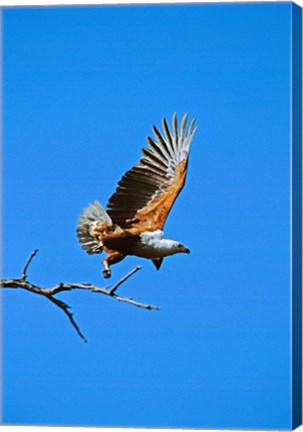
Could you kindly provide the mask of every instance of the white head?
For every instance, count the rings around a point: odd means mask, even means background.
[[[190,253],[190,251],[179,242],[163,238],[163,232],[159,230],[152,232],[145,232],[140,234],[141,240],[140,254],[145,253],[139,256],[145,256],[149,258],[158,257],[163,257],[180,253]]]
[[[171,251],[171,254],[184,253],[185,253],[189,254],[190,252],[191,251],[180,243],[176,241],[170,240],[163,240],[169,243],[168,244],[168,245]]]

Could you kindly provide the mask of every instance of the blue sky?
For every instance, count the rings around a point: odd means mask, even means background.
[[[61,312],[44,299],[20,290],[8,290],[3,294],[4,376],[4,422],[22,424],[284,429],[290,427],[289,226],[290,178],[289,122],[290,54],[290,3],[276,4],[248,4],[111,7],[8,8],[4,10],[4,142],[3,155],[4,177],[4,277],[18,277],[29,254],[36,248],[40,250],[29,268],[29,280],[42,286],[50,286],[60,282],[90,282],[102,286],[107,285],[101,277],[100,255],[88,256],[80,248],[75,233],[78,216],[87,204],[97,198],[104,206],[124,172],[136,163],[153,124],[160,126],[162,116],[170,119],[174,112],[196,117],[199,128],[193,143],[186,186],[176,203],[165,226],[166,237],[178,240],[191,249],[191,254],[167,258],[159,272],[147,261],[132,256],[114,267],[112,280],[116,281],[136,265],[141,264],[143,269],[121,288],[120,293],[160,307],[161,311],[144,311],[96,294],[74,291],[60,296],[72,306],[76,319],[89,342],[84,344]]]

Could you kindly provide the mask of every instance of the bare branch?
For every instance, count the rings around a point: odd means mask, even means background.
[[[141,266],[137,266],[130,272],[119,281],[110,289],[110,293],[111,295],[117,290],[119,286],[123,283],[130,277],[139,270],[141,269]]]
[[[34,250],[28,259],[23,269],[22,275],[21,279],[24,280],[26,280],[27,274],[27,270],[29,265],[34,257],[38,252],[38,249]]]
[[[51,301],[60,308],[61,308],[66,315],[70,321],[73,327],[74,327],[78,334],[85,343],[87,342],[87,340],[81,331],[79,327],[75,321],[73,317],[73,315],[68,309],[71,307],[64,302],[60,300],[59,300],[52,296],[48,296],[48,299]]]
[[[35,285],[26,280],[27,276],[27,270],[32,260],[39,250],[37,248],[29,257],[23,269],[21,278],[11,279],[0,279],[0,286],[3,288],[21,288],[36,294],[41,295],[49,300],[63,311],[68,318],[74,328],[83,341],[87,343],[87,340],[76,323],[70,310],[70,306],[61,300],[54,297],[57,293],[79,289],[80,290],[87,290],[91,292],[104,294],[118,301],[128,303],[137,307],[149,310],[159,310],[158,307],[143,303],[138,302],[129,297],[123,297],[116,294],[118,287],[134,274],[142,267],[138,266],[136,267],[121,279],[112,287],[105,287],[107,288],[98,287],[89,283],[61,283],[49,288],[43,288]]]

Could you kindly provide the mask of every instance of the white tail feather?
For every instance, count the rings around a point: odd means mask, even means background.
[[[93,235],[93,231],[96,226],[98,222],[103,222],[111,227],[112,221],[108,214],[103,208],[100,203],[96,200],[85,208],[79,218],[77,228],[77,235],[80,243],[82,247],[88,254],[100,253],[104,250],[101,242]]]

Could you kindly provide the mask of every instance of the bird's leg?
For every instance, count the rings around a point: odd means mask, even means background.
[[[108,254],[103,261],[104,270],[102,272],[104,278],[109,278],[111,277],[111,273],[110,266],[119,262],[123,260],[125,257],[126,256],[121,253],[116,251],[108,251]]]
[[[106,259],[107,258],[105,258],[102,263],[104,267],[104,270],[102,272],[103,277],[106,278],[110,278],[111,276],[111,271],[109,267],[109,265]]]

